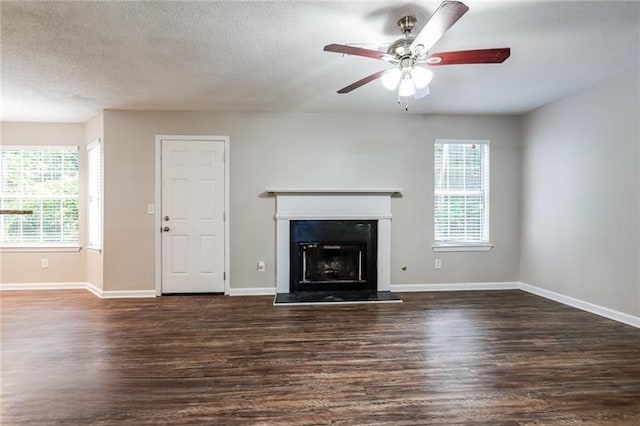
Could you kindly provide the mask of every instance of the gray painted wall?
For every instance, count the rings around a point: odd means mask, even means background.
[[[413,284],[520,281],[633,315],[640,315],[640,109],[640,69],[636,67],[519,118],[504,116],[431,116],[375,114],[297,114],[104,111],[104,122],[105,208],[104,273],[101,263],[92,282],[104,281],[104,291],[154,289],[154,223],[145,206],[154,201],[154,139],[156,134],[210,134],[231,136],[231,279],[234,288],[274,286],[275,279],[275,198],[263,193],[266,187],[403,187],[403,196],[392,200],[392,284]],[[433,184],[432,145],[435,138],[472,138],[491,139],[491,239],[496,249],[487,253],[434,253],[431,249],[433,235],[432,190]],[[23,138],[42,124],[3,124],[3,143],[29,143],[6,137],[10,128]],[[16,253],[16,265],[35,261],[28,254]],[[35,280],[23,272],[30,268],[19,268],[22,274],[11,282],[31,282]],[[256,272],[257,260],[267,261],[267,273]],[[433,269],[434,258],[443,259],[443,270]],[[88,263],[87,277],[95,269]],[[53,279],[40,277],[38,283]]]
[[[521,281],[556,292],[633,315],[640,315],[640,179],[638,170],[640,166],[639,102],[640,84],[640,69],[635,67],[570,96],[543,107],[524,116],[522,131],[522,212]]]
[[[34,283],[47,283],[64,285],[66,283],[81,283],[86,281],[85,250],[67,252],[35,252],[31,251],[13,252],[0,252],[0,283],[7,284]],[[85,125],[81,123],[40,123],[2,122],[0,128],[0,144],[7,146],[78,146],[80,150],[80,159],[85,158],[86,154],[84,139]],[[86,224],[85,206],[86,198],[86,187],[85,183],[86,169],[85,162],[81,160],[79,171],[80,175],[79,186],[80,191],[79,202],[79,237],[80,245],[84,245]],[[49,268],[45,269],[41,268],[41,261],[45,257],[48,261]]]
[[[298,114],[104,111],[105,197],[104,291],[154,289],[154,217],[146,214],[146,205],[154,200],[154,146],[156,134],[195,134],[228,135],[231,140],[231,275],[233,287],[275,287],[275,198],[264,194],[266,187],[404,187],[403,197],[392,200],[392,284],[409,284],[517,281],[519,264],[520,123],[517,117],[477,116],[428,116],[401,114]],[[435,253],[431,250],[433,239],[433,141],[441,137],[491,139],[491,240],[496,246],[491,252],[469,253]],[[264,274],[256,271],[257,260],[266,260],[267,270]],[[443,269],[435,270],[433,266],[435,257],[443,259]],[[401,265],[407,265],[407,271],[401,271]]]

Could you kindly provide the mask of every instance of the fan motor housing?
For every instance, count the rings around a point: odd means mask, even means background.
[[[400,58],[407,55],[411,55],[410,47],[415,37],[405,37],[407,38],[402,38],[395,41],[387,48],[387,53],[396,57],[396,58]]]

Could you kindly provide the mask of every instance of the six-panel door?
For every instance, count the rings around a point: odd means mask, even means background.
[[[162,140],[162,204],[161,208],[162,222],[162,293],[179,293],[224,292],[224,176],[224,142],[193,140]]]

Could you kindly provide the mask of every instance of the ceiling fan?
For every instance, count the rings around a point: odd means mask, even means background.
[[[413,33],[417,20],[414,16],[406,16],[400,19],[397,23],[404,36],[391,44],[386,52],[377,51],[348,45],[330,44],[324,47],[324,51],[367,57],[386,61],[397,66],[393,69],[379,71],[363,78],[337,91],[341,94],[347,93],[381,77],[383,85],[390,90],[398,90],[399,98],[407,98],[412,96],[418,99],[430,94],[429,85],[434,73],[421,65],[439,66],[445,65],[503,63],[510,55],[510,48],[500,48],[430,53],[431,47],[470,9],[465,4],[459,1],[444,0],[439,6],[419,33],[415,37]]]

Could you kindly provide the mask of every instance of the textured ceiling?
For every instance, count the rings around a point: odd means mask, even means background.
[[[153,2],[51,2],[1,1],[0,6],[1,19],[2,121],[85,121],[102,109],[323,112],[405,112],[396,102],[396,96],[375,81],[349,94],[337,95],[336,90],[375,71],[390,67],[385,62],[324,52],[323,46],[330,43],[359,44],[372,49],[400,38],[395,22],[407,13],[417,16],[420,30],[440,1],[426,0],[408,3],[395,1]],[[617,71],[640,63],[640,3],[636,1],[493,1],[465,0],[470,10],[436,45],[432,51],[511,47],[512,55],[504,64],[433,67],[432,95],[410,103],[410,113],[522,113],[587,86]]]

